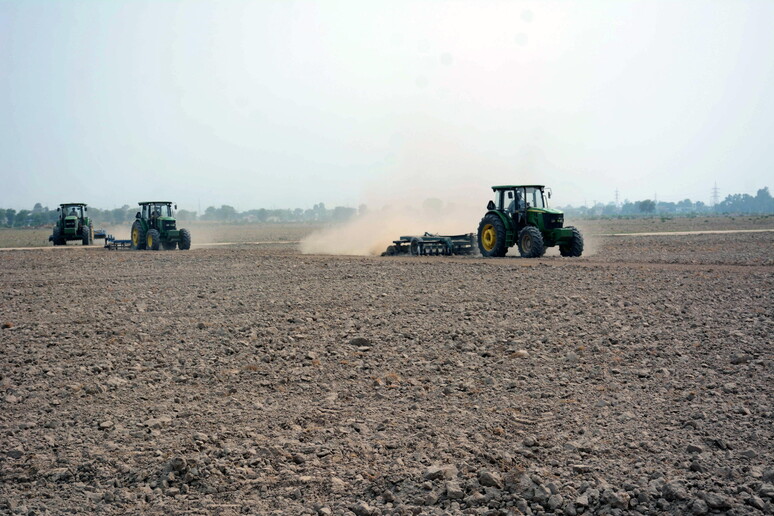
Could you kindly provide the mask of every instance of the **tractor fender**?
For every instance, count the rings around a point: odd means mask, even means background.
[[[486,215],[489,215],[490,213],[495,214],[500,217],[504,225],[506,232],[506,247],[512,247],[516,242],[516,235],[515,226],[513,220],[503,212],[496,210],[489,210]]]

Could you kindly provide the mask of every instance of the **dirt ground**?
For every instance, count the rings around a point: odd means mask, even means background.
[[[591,237],[587,256],[563,259],[552,250],[544,259],[457,257],[364,257],[301,255],[290,243],[195,248],[187,252],[112,252],[100,248],[0,251],[0,513],[25,514],[474,514],[770,514],[774,512],[774,260],[774,232],[616,237]],[[751,220],[736,229],[772,229]]]

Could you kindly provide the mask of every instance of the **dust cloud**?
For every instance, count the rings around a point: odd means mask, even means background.
[[[492,171],[505,175],[508,167],[466,149],[458,135],[434,122],[420,118],[412,120],[411,132],[395,135],[389,157],[391,167],[386,174],[373,180],[362,197],[367,211],[344,223],[327,227],[301,240],[300,249],[303,254],[366,255],[379,255],[395,240],[402,236],[418,236],[427,232],[439,234],[460,234],[476,232],[479,221],[486,211],[485,206],[492,193],[490,186],[496,183]]]
[[[459,234],[476,232],[479,219],[485,212],[484,206],[463,206],[454,203],[442,204],[427,202],[419,202],[419,208],[408,205],[394,206],[385,206],[377,211],[370,211],[348,222],[323,229],[308,236],[300,242],[300,251],[305,254],[318,254],[376,256],[385,251],[386,247],[401,236],[412,235],[421,235],[425,232],[441,234]]]

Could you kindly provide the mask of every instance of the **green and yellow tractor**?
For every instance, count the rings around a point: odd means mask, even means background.
[[[156,250],[162,249],[167,250],[173,250],[177,247],[182,250],[188,250],[191,246],[191,235],[187,229],[177,229],[173,211],[172,201],[148,201],[139,203],[141,210],[137,214],[131,229],[131,248],[137,250],[145,249]],[[175,204],[174,209],[178,209]]]
[[[529,258],[544,256],[547,247],[559,246],[561,256],[578,257],[582,255],[584,244],[581,232],[573,226],[564,226],[564,212],[547,207],[552,192],[543,185],[507,185],[491,187],[495,194],[495,200],[488,203],[488,211],[479,224],[478,233],[478,248],[484,257],[503,257],[510,247],[517,243],[521,257]]]
[[[53,246],[66,245],[68,241],[76,240],[81,241],[83,245],[92,245],[94,238],[94,232],[91,219],[86,214],[88,206],[84,203],[63,203],[57,209],[59,215],[53,230],[53,234],[49,237],[49,241],[53,242]]]

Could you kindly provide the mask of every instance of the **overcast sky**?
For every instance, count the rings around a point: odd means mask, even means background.
[[[530,182],[552,185],[555,205],[577,204],[623,199],[700,200],[709,203],[715,181],[722,196],[774,186],[774,1],[411,1],[60,1],[0,1],[0,206],[19,209],[76,200],[107,209],[148,199],[169,198],[188,210],[230,204],[238,209],[298,207],[377,204],[397,196],[487,199],[492,184]]]

